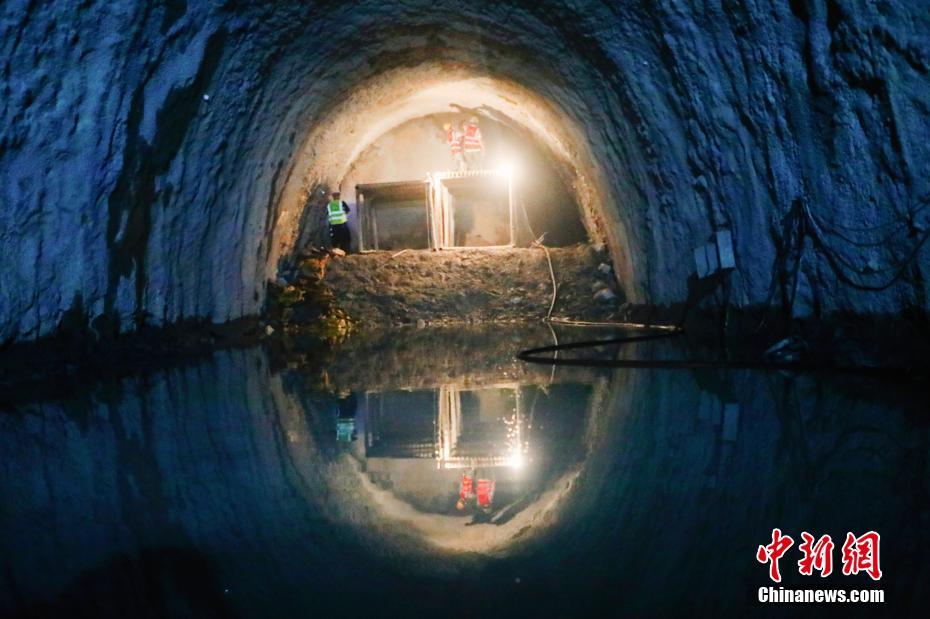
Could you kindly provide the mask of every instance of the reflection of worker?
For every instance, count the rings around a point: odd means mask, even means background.
[[[470,524],[476,524],[490,522],[496,483],[493,479],[481,478],[476,470],[471,476],[467,473],[463,474],[459,496],[456,506],[456,510],[463,511],[472,504],[476,508],[473,520]]]
[[[459,498],[456,504],[456,509],[460,511],[465,510],[466,506],[475,498],[474,487],[474,479],[466,473],[462,477],[460,488]]]
[[[450,149],[450,153],[457,170],[462,171],[465,169],[465,163],[463,158],[462,143],[462,139],[463,135],[461,131],[456,130],[451,123],[445,123],[443,126],[446,132],[446,142]]]
[[[494,480],[488,479],[478,479],[476,486],[476,500],[478,508],[483,511],[488,512],[491,510],[496,484]]]
[[[351,211],[345,201],[341,201],[339,192],[333,192],[331,195],[332,199],[327,203],[327,213],[330,230],[330,235],[333,247],[339,248],[348,253],[350,248],[351,236],[348,224],[348,213]]]
[[[467,122],[463,123],[463,128],[462,147],[464,154],[465,163],[468,170],[476,170],[480,168],[480,163],[483,158],[484,150],[481,131],[479,126],[477,117],[472,116]]]
[[[355,440],[357,436],[355,419],[357,408],[357,399],[354,393],[347,391],[342,391],[339,395],[336,433],[337,437],[337,442],[344,443],[349,443]]]

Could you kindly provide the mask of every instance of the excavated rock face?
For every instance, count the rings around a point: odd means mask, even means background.
[[[793,0],[789,2],[612,0],[608,2],[310,1],[245,2],[196,0],[47,2],[9,0],[0,7],[0,208],[0,342],[50,335],[62,324],[90,324],[100,334],[197,317],[220,321],[260,311],[267,281],[287,257],[301,231],[322,224],[309,194],[338,184],[357,156],[382,133],[412,118],[462,107],[514,126],[561,166],[560,176],[576,190],[590,237],[608,242],[626,298],[635,304],[667,304],[684,300],[694,268],[690,251],[719,228],[732,229],[737,269],[730,277],[730,302],[737,307],[787,301],[796,314],[888,313],[927,306],[926,198],[930,168],[930,22],[924,3],[907,1]]]

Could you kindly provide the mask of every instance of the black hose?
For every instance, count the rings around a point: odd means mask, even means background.
[[[516,355],[517,359],[529,363],[563,366],[604,368],[689,369],[740,369],[763,370],[786,370],[800,372],[823,372],[861,374],[901,377],[902,368],[889,368],[838,366],[820,362],[780,362],[767,360],[749,361],[740,361],[670,360],[646,360],[592,359],[539,356],[546,353],[656,340],[678,337],[684,333],[684,329],[677,327],[665,327],[642,335],[632,335],[600,340],[590,340],[538,347],[521,351]]]

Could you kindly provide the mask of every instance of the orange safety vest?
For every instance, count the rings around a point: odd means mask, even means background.
[[[471,123],[467,123],[464,128],[463,147],[465,152],[478,152],[483,151],[482,137],[480,128],[477,124]]]
[[[449,129],[447,132],[447,143],[453,156],[460,154],[462,153],[461,135],[453,129]]]
[[[463,476],[460,488],[460,498],[464,501],[468,500],[474,496],[474,492],[473,479],[466,475]]]
[[[488,507],[492,504],[496,484],[494,480],[480,479],[477,482],[477,502],[480,507]]]

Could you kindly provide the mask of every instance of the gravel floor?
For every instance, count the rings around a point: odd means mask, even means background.
[[[552,295],[551,279],[544,250],[536,248],[509,248],[505,249],[436,251],[375,252],[332,259],[327,266],[325,282],[334,292],[339,306],[360,323],[384,325],[420,323],[426,324],[525,321],[542,319],[548,311]],[[589,320],[613,319],[623,299],[617,288],[612,271],[607,268],[609,257],[590,245],[550,249],[554,271],[559,290],[553,316]]]

